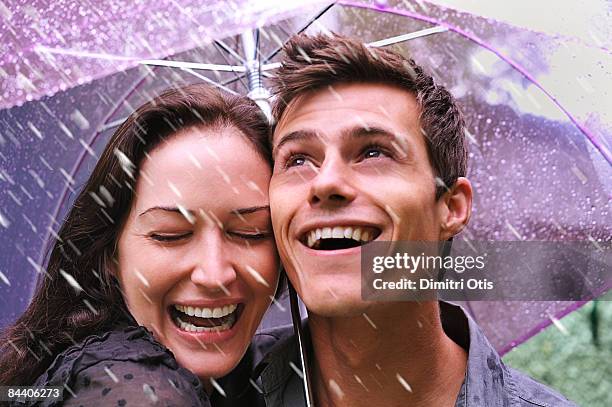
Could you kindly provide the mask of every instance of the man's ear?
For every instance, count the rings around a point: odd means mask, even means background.
[[[463,177],[459,177],[451,189],[450,189],[440,198],[443,211],[441,219],[441,233],[440,240],[447,240],[460,232],[468,222],[471,216],[473,192],[471,184],[467,178]]]

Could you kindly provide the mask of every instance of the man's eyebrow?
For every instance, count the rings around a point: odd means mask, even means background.
[[[376,125],[371,125],[365,124],[363,125],[351,127],[342,131],[342,136],[348,138],[364,138],[378,136],[382,136],[386,138],[395,139],[397,138],[397,135],[392,131]]]
[[[275,156],[280,147],[287,143],[295,141],[304,141],[312,139],[318,137],[317,133],[312,130],[300,130],[292,132],[285,135],[280,139],[278,143],[273,149],[272,155]]]
[[[263,206],[255,206],[242,208],[234,209],[230,211],[231,214],[240,215],[242,215],[254,213],[260,211],[270,211],[270,207],[267,205]]]
[[[141,216],[152,211],[159,210],[175,213],[181,214],[180,208],[176,207],[156,206],[147,209],[138,215]]]
[[[370,125],[364,122],[364,124],[351,127],[342,130],[341,132],[343,137],[352,138],[358,138],[376,136],[383,136],[389,138],[397,138],[396,134],[392,131],[383,127],[376,125]],[[278,144],[274,148],[273,154],[284,144],[295,141],[304,141],[321,136],[312,130],[297,130],[282,137]]]

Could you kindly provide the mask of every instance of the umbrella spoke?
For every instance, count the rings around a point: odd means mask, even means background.
[[[239,71],[233,71],[236,76],[236,81],[240,81],[244,88],[248,90],[249,89],[247,84],[243,81],[247,71],[245,66],[243,65]],[[229,61],[227,57],[227,54],[223,52],[217,46],[216,48],[217,50],[222,57],[225,61],[225,62],[229,64]],[[238,74],[238,72],[245,73],[245,74],[241,75]]]
[[[221,71],[228,72],[245,72],[245,67],[238,65],[230,65],[199,63],[181,61],[161,60],[140,60],[139,63],[143,65],[148,65],[168,67],[197,70]]]
[[[191,74],[206,82],[227,92],[234,95],[238,95],[238,93],[234,91],[220,83],[218,83],[215,81],[191,69],[187,68],[182,68],[182,70]]]
[[[236,74],[236,77],[229,79],[223,82],[222,84],[225,86],[229,85],[236,82],[237,81],[243,79],[245,76],[245,74],[239,74],[241,75]]]
[[[221,40],[216,40],[214,43],[216,46],[222,49],[229,54],[239,61],[241,61],[239,62],[244,65],[245,59],[241,56],[234,50],[228,45]]]
[[[429,28],[410,33],[404,34],[373,42],[369,43],[368,42],[368,46],[375,47],[382,47],[426,36],[434,34],[448,31],[448,27],[438,26]]]
[[[311,19],[303,26],[295,33],[297,34],[301,33],[307,29],[324,14],[333,7],[335,3],[331,3],[319,12],[316,16]],[[279,46],[266,57],[264,58],[263,63],[265,63],[269,61],[281,51],[282,47],[283,46]],[[288,35],[289,38],[292,35]],[[282,31],[287,33],[284,30]]]

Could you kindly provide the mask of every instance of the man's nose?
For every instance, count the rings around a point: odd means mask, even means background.
[[[350,167],[341,157],[336,155],[328,158],[324,161],[315,177],[312,180],[309,196],[309,204],[325,207],[330,207],[346,205],[354,200],[356,196],[356,191],[350,182]]]
[[[215,227],[214,231],[207,232],[195,249],[193,254],[194,258],[194,263],[190,278],[194,284],[212,291],[217,291],[221,290],[226,292],[228,287],[236,280],[237,275],[232,263],[229,258],[223,231]]]

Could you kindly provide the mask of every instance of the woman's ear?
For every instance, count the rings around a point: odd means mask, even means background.
[[[471,216],[473,192],[471,184],[467,178],[463,177],[459,177],[451,189],[450,189],[440,198],[443,205],[443,212],[441,220],[441,233],[440,240],[447,240],[460,232],[468,222]]]

